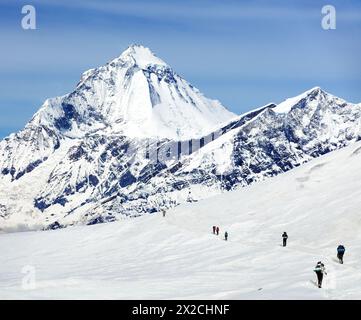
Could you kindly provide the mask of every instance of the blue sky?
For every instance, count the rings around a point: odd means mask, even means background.
[[[0,0],[0,138],[22,128],[46,98],[66,94],[73,89],[83,71],[103,64],[117,56],[132,43],[144,44],[172,66],[175,71],[201,90],[206,96],[218,99],[233,112],[241,113],[270,102],[279,102],[313,87],[318,86],[351,102],[361,102],[361,0],[307,0],[301,1],[283,0],[224,1],[208,0],[137,1],[93,0],[36,0],[32,1]],[[21,7],[26,4],[33,4],[37,11],[37,29],[24,31],[21,27]],[[327,4],[335,5],[337,15],[337,29],[325,31],[321,27],[321,7]]]

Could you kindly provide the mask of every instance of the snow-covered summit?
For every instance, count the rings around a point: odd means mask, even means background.
[[[172,68],[152,53],[150,49],[139,45],[132,45],[123,52],[119,57],[100,67],[86,71],[74,91],[60,98],[54,99],[44,105],[35,117],[34,121],[39,124],[45,125],[67,137],[76,138],[81,138],[88,134],[101,130],[109,134],[118,134],[140,138],[148,137],[182,140],[199,136],[235,116],[218,102],[207,98],[185,80],[174,72]]]
[[[86,79],[102,71],[108,70],[113,68],[119,68],[135,66],[141,69],[145,70],[151,65],[160,67],[159,68],[166,67],[171,68],[168,64],[161,59],[156,56],[150,49],[141,45],[136,44],[132,44],[117,57],[106,64],[98,68],[93,68],[88,70],[83,73],[79,82],[78,86],[82,84]]]
[[[115,60],[130,61],[129,60],[131,61],[138,66],[143,69],[143,68],[146,69],[148,65],[168,66],[163,60],[159,58],[148,48],[141,45],[135,44],[134,44],[130,46]]]
[[[322,90],[320,87],[316,86],[316,87],[310,89],[294,97],[286,99],[286,100],[278,104],[273,110],[274,111],[278,113],[287,113],[291,111],[292,107],[294,107],[298,105],[301,101],[306,99],[313,100],[317,100],[327,97],[325,96],[330,96],[330,94]]]

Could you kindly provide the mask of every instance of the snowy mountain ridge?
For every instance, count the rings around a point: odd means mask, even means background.
[[[361,105],[349,103],[316,87],[296,97],[279,104],[270,104],[237,117],[215,101],[206,98],[196,89],[179,76],[164,62],[158,58],[148,49],[141,46],[131,46],[121,55],[104,66],[86,71],[74,91],[67,95],[47,100],[22,131],[11,135],[0,142],[0,230],[56,228],[78,224],[93,224],[156,212],[162,209],[168,209],[185,202],[192,202],[278,175],[320,156],[358,141],[361,135]]]

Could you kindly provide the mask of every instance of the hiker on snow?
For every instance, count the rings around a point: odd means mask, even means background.
[[[219,227],[217,225],[216,230],[216,234],[219,235]]]
[[[213,226],[213,234],[217,233],[216,232],[216,226]]]
[[[316,266],[314,270],[315,274],[316,273],[318,281],[318,287],[321,288],[322,286],[323,274],[327,275],[326,270],[324,264],[320,261],[319,261]]]
[[[283,241],[283,247],[286,247],[287,243],[288,236],[286,232],[285,231],[282,235]]]
[[[337,258],[338,258],[340,263],[343,264],[343,256],[345,252],[345,247],[343,245],[339,245],[337,248]]]
[[[225,239],[227,242],[228,236],[228,232],[226,230],[225,235]]]

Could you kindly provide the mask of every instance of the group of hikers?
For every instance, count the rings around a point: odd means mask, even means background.
[[[321,288],[322,286],[323,276],[327,274],[325,266],[321,261],[318,261],[314,270],[314,271],[316,274],[318,282],[318,287]],[[341,265],[342,263],[343,265],[343,257],[345,252],[345,248],[343,245],[339,245],[337,248],[337,257]],[[287,243],[288,236],[286,232],[282,233],[283,247],[286,247]]]
[[[321,288],[322,286],[323,276],[327,274],[325,266],[321,261],[318,261],[315,268],[314,267],[314,271],[316,274],[318,283],[318,287]],[[342,263],[343,265],[343,257],[345,252],[345,248],[342,244],[337,247],[337,257],[341,265]],[[286,232],[283,232],[282,237],[283,248],[284,247],[288,246],[287,245],[288,236]],[[213,231],[213,234],[217,235],[218,237],[220,229],[217,225],[212,227]],[[229,240],[228,239],[228,233],[229,232],[225,231],[224,236],[225,241]],[[165,216],[165,210],[162,210],[163,216],[164,218]]]
[[[213,226],[213,234],[219,235],[219,230],[220,230],[218,226]],[[228,239],[228,232],[226,231],[224,235],[224,238],[226,242]]]
[[[322,286],[323,276],[327,274],[325,266],[320,260],[316,265],[314,271],[316,274],[318,283],[318,287],[321,288]],[[342,263],[343,265],[343,257],[345,252],[345,248],[342,244],[337,247],[337,257],[341,265]],[[286,232],[285,231],[282,235],[283,247],[286,247],[287,245],[288,236]],[[213,226],[213,234],[218,235],[219,235],[219,230],[220,230],[218,226]],[[226,231],[224,235],[225,240],[227,241],[228,239],[228,232]]]

